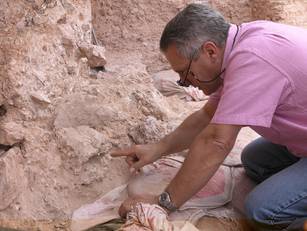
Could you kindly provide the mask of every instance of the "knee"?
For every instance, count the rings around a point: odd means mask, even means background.
[[[257,230],[289,230],[284,228],[288,227],[294,220],[290,218],[286,219],[289,215],[276,210],[276,205],[270,203],[272,200],[272,198],[264,198],[265,195],[258,194],[253,191],[247,197],[245,203],[245,214],[251,225]]]
[[[262,162],[261,158],[259,154],[260,154],[264,153],[261,146],[256,143],[257,142],[253,142],[249,144],[248,144],[243,150],[241,154],[241,161],[247,175],[252,179],[258,183],[262,182],[266,177],[264,175],[264,170],[262,166]]]
[[[259,207],[256,203],[255,199],[250,196],[250,194],[249,194],[246,199],[245,202],[245,215],[246,215],[248,219],[253,220],[259,220],[259,216],[260,217],[262,216],[260,212],[259,211]]]
[[[249,166],[252,161],[252,156],[254,152],[254,151],[250,144],[246,146],[245,146],[241,154],[241,161],[244,167],[245,166]]]
[[[268,209],[266,208],[264,203],[261,202],[263,201],[260,197],[260,196],[252,192],[247,197],[245,201],[245,214],[248,219],[254,224],[261,225],[270,225],[270,213]]]
[[[257,150],[254,149],[258,148],[254,146],[253,143],[250,143],[244,148],[241,154],[241,161],[243,166],[248,174],[251,170],[255,171],[259,167],[258,165],[257,154]]]
[[[266,150],[269,143],[269,142],[264,139],[264,138],[261,137],[257,139],[245,146],[241,154],[241,160],[244,165],[249,166],[249,165],[261,162],[259,156],[262,156],[262,154],[268,151]]]

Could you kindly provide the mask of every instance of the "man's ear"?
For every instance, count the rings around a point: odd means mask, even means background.
[[[203,42],[202,48],[202,52],[209,58],[214,61],[216,61],[218,58],[218,48],[214,42],[208,41],[204,43]]]

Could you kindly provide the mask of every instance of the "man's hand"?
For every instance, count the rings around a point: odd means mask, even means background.
[[[148,164],[152,163],[160,158],[162,155],[161,147],[157,144],[149,144],[145,145],[136,145],[112,152],[111,155],[113,157],[117,157],[124,156],[126,157],[126,161],[131,169],[133,169],[133,171],[137,171],[144,166]]]
[[[121,205],[118,212],[119,214],[122,218],[126,218],[127,213],[130,212],[135,205],[140,202],[150,204],[158,204],[158,196],[142,196],[144,197],[127,198]]]

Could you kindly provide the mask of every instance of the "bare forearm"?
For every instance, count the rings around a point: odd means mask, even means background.
[[[169,192],[172,197],[172,200],[177,207],[179,207],[183,204],[200,190],[209,180],[214,174],[217,170],[227,154],[226,151],[220,149],[216,144],[210,143],[204,143],[196,142],[191,148],[189,153],[182,167],[170,184],[166,190]]]
[[[209,123],[211,119],[207,114],[204,109],[195,112],[185,119],[182,124],[178,127],[171,133],[164,137],[158,144],[164,148],[164,150],[163,154],[166,155],[182,151],[190,147],[191,144],[195,138]]]
[[[209,125],[196,139],[191,146],[187,157],[182,167],[165,191],[170,193],[172,200],[178,208],[194,195],[203,187],[204,187],[217,170],[225,158],[232,148],[240,128],[239,126],[234,126],[230,125],[217,132],[218,128],[214,125]],[[229,138],[219,138],[225,136]]]

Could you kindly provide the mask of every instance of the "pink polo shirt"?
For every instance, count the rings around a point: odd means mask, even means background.
[[[265,21],[256,21],[240,25],[233,49],[231,48],[237,29],[235,25],[231,25],[227,41],[224,55],[223,66],[226,70],[222,77],[224,79],[223,86],[216,92],[211,95],[209,101],[212,103],[218,103],[217,109],[211,123],[240,125],[249,126],[259,134],[272,142],[286,146],[292,153],[298,156],[307,156],[307,30],[301,28]]]

